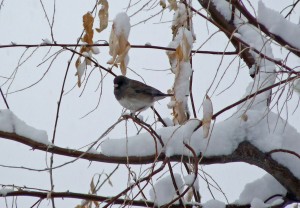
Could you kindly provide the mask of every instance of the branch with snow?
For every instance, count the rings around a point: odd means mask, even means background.
[[[155,131],[161,138],[165,146],[158,146],[156,150],[151,133],[143,133],[137,136],[131,137],[124,139],[116,139],[106,140],[101,146],[102,152],[98,154],[80,151],[59,147],[38,141],[34,138],[26,137],[26,135],[19,135],[14,132],[8,132],[0,131],[0,137],[16,141],[40,150],[66,156],[101,162],[130,164],[140,164],[151,163],[155,161],[164,161],[167,155],[170,161],[189,162],[196,160],[193,155],[199,156],[204,154],[200,164],[209,164],[235,162],[244,162],[255,165],[262,168],[272,175],[276,180],[282,184],[291,196],[298,200],[300,199],[300,180],[299,159],[293,155],[282,152],[278,152],[274,153],[270,156],[268,152],[280,148],[289,150],[299,154],[299,149],[296,148],[300,140],[300,135],[291,126],[287,125],[284,120],[278,118],[276,114],[270,112],[262,119],[262,112],[258,111],[248,111],[246,121],[234,116],[227,120],[216,124],[208,145],[207,140],[202,137],[202,129],[195,130],[199,124],[199,120],[191,120],[182,126],[166,127]],[[5,112],[0,119],[10,119],[7,115],[13,115],[9,112]],[[192,153],[184,144],[188,144],[196,153]],[[156,151],[161,153],[156,156]]]

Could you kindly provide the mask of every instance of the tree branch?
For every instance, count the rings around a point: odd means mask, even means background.
[[[251,164],[259,167],[265,170],[276,178],[294,197],[296,199],[300,201],[300,180],[293,175],[288,168],[285,167],[275,161],[267,154],[263,153],[251,144],[248,142],[242,142],[238,147],[233,153],[229,155],[216,156],[206,157],[205,155],[201,161],[201,164],[211,164],[237,162],[243,162]],[[85,159],[85,160],[103,162],[107,163],[134,164],[147,164],[152,163],[155,161],[164,161],[166,158],[162,152],[156,159],[155,155],[145,156],[140,157],[134,156],[123,157],[109,156],[104,155],[100,153],[98,154],[89,153],[81,151],[63,148],[56,146],[48,146],[44,144],[39,143],[30,139],[13,133],[9,133],[0,131],[0,137],[3,137],[5,139],[13,140],[39,150],[50,152],[55,154],[78,158]],[[193,158],[188,157],[180,155],[175,155],[170,157],[170,161],[179,162],[193,162]]]
[[[110,198],[112,197],[107,197],[91,194],[85,194],[66,191],[68,192],[49,192],[35,191],[17,190],[19,191],[14,191],[10,192],[5,195],[0,195],[0,197],[9,197],[22,196],[37,197],[41,199],[56,198],[68,198],[85,200],[90,201],[97,201],[105,203],[106,202],[112,199]],[[136,200],[120,199],[116,199],[113,204],[129,204],[135,206],[146,207],[144,206],[153,207],[157,207],[153,202],[149,201]],[[242,205],[232,204],[228,204],[227,203],[226,208],[250,208],[251,206],[250,204]],[[188,203],[184,205],[187,208],[197,207],[202,208],[203,206],[199,204],[200,205],[196,205],[193,203],[190,204]],[[178,204],[177,204],[173,204],[168,206],[170,208],[179,208],[183,206]],[[269,208],[274,208],[279,206],[272,206]]]

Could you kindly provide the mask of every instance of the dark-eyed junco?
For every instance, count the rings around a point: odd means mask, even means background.
[[[117,76],[114,80],[114,94],[116,98],[123,107],[131,111],[132,114],[136,113],[134,112],[142,111],[153,105],[154,102],[162,99],[169,96],[174,96],[171,94],[165,94],[158,90],[141,82],[134,80],[128,78],[124,76]]]

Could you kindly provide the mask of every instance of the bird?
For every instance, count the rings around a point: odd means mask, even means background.
[[[115,97],[121,105],[122,106],[130,111],[133,116],[136,112],[140,112],[145,110],[153,105],[155,101],[157,101],[165,98],[171,96],[175,96],[172,94],[167,94],[163,93],[157,89],[154,88],[136,80],[133,80],[121,75],[115,77],[113,82],[114,84],[114,93]]]

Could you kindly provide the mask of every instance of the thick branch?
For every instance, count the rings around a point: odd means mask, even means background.
[[[217,156],[209,157],[205,157],[201,160],[201,164],[213,164],[220,163],[241,162],[245,162],[259,167],[265,170],[276,178],[288,191],[294,198],[300,201],[300,180],[293,175],[290,170],[274,161],[268,154],[264,154],[251,144],[248,142],[242,142],[238,147],[232,154],[228,155]],[[55,154],[78,158],[85,159],[85,160],[103,162],[109,163],[134,164],[142,164],[151,163],[155,161],[155,155],[146,156],[140,157],[133,156],[127,157],[112,157],[101,154],[96,154],[88,153],[81,151],[63,148],[55,146],[48,146],[44,144],[39,143],[30,139],[13,133],[9,133],[0,131],[0,136],[6,139],[13,140],[22,143],[31,147],[34,149],[38,149],[43,151],[47,151]],[[190,158],[180,155],[175,155],[170,158],[170,161],[183,162],[190,162],[194,158]],[[157,159],[162,162],[165,158],[165,155],[161,154]]]
[[[282,46],[284,47],[289,46],[289,50],[297,56],[300,57],[300,53],[299,49],[296,49],[296,47],[292,45],[291,45],[287,42],[281,37],[269,31],[263,24],[259,23],[255,17],[251,15],[251,13],[237,0],[228,0],[229,2],[230,3],[236,7],[248,20],[250,24],[251,24],[258,28],[267,35]],[[294,49],[296,50],[293,50]]]
[[[18,190],[20,191],[15,191],[7,193],[5,196],[1,195],[0,196],[1,197],[23,196],[36,197],[41,198],[39,199],[58,198],[69,198],[85,200],[90,201],[94,201],[105,202],[110,200],[112,198],[91,194],[85,194],[73,192],[46,192],[34,191]],[[153,202],[149,201],[136,200],[116,199],[113,204],[129,204],[134,206],[151,207],[156,207]],[[225,206],[227,207],[225,208],[250,208],[251,206],[250,204],[243,205],[229,204]],[[188,208],[197,207],[201,208],[204,206],[200,205],[196,206],[192,204],[185,204],[185,207]],[[168,207],[173,208],[181,207],[183,206],[177,204],[173,204],[168,206]],[[272,208],[278,207],[276,206],[272,206]]]
[[[226,20],[222,14],[217,10],[215,6],[212,2],[211,0],[198,0],[198,1],[202,6],[204,8],[207,10],[216,23],[218,28],[223,31],[226,36],[227,36],[234,46],[239,54],[239,55],[245,62],[250,69],[254,63],[255,65],[255,60],[249,51],[249,48],[241,44],[239,40],[233,36],[231,35],[236,32],[237,28],[232,24]]]

